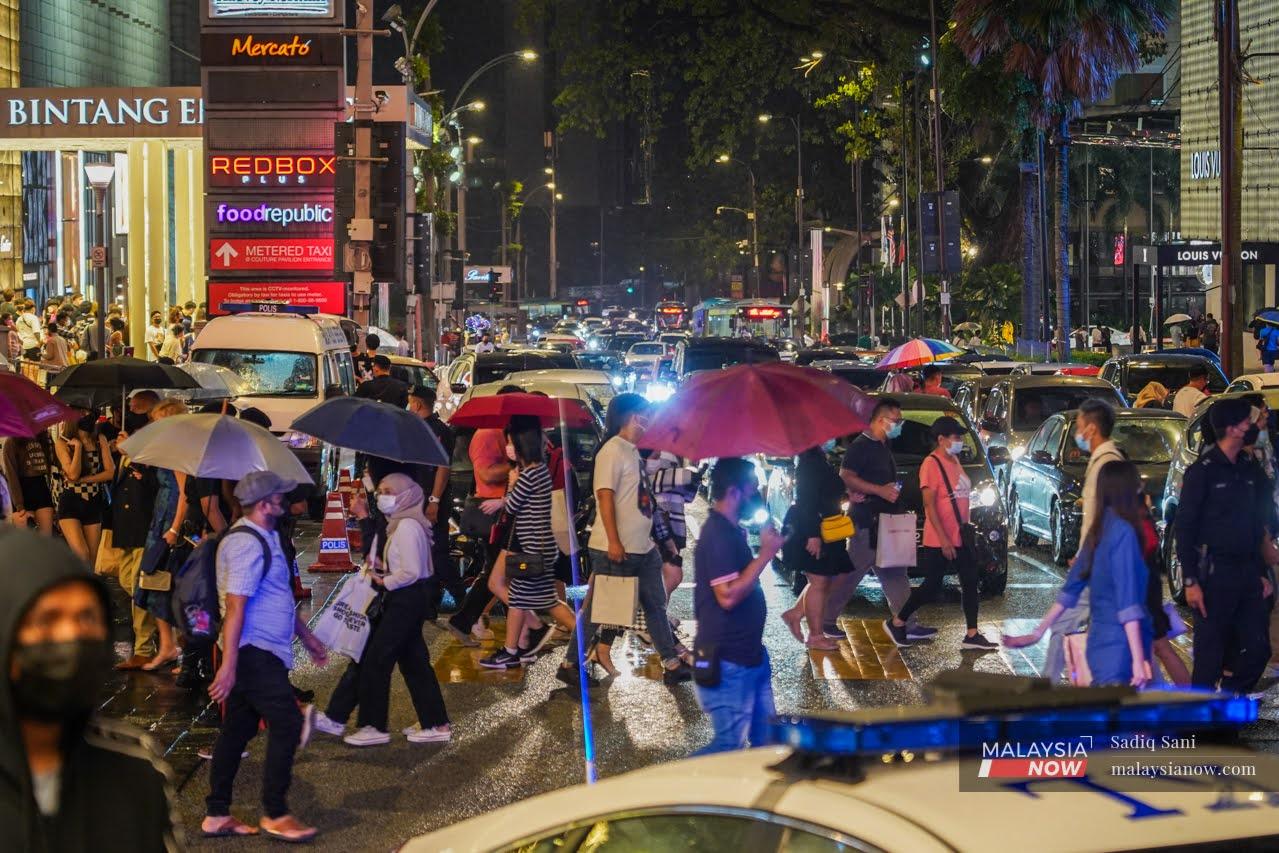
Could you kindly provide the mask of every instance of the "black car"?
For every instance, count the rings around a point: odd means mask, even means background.
[[[1081,540],[1082,499],[1084,480],[1089,454],[1079,449],[1074,440],[1075,411],[1057,413],[1047,419],[1029,442],[1026,452],[1011,467],[1008,494],[1010,534],[1018,546],[1032,546],[1039,537],[1049,540],[1054,561],[1064,566],[1076,551]],[[1178,414],[1151,409],[1117,410],[1112,438],[1128,458],[1138,466],[1146,490],[1155,508],[1160,504],[1167,474],[1187,421]]]
[[[1184,592],[1179,561],[1176,555],[1175,522],[1185,470],[1197,460],[1204,447],[1215,442],[1215,437],[1207,417],[1212,401],[1261,394],[1270,409],[1269,430],[1272,446],[1279,447],[1279,388],[1269,388],[1264,390],[1216,395],[1200,403],[1189,420],[1169,466],[1162,494],[1157,521],[1161,536],[1161,545],[1168,576],[1169,593],[1177,602],[1184,603]]]
[[[650,335],[642,332],[632,331],[620,331],[613,335],[608,344],[608,348],[614,350],[625,353],[636,343],[642,343],[650,340]]]
[[[954,402],[968,417],[971,422],[979,424],[991,389],[1000,383],[1006,377],[999,375],[984,374],[976,378],[968,380],[960,384],[951,394]]]
[[[770,345],[749,339],[714,337],[694,338],[677,345],[673,366],[674,374],[678,382],[683,382],[693,373],[706,370],[718,370],[737,364],[775,362],[780,360],[777,350]]]
[[[882,385],[884,377],[884,372],[865,362],[844,360],[818,360],[807,365],[813,368],[830,372],[864,391],[878,390]]]
[[[862,361],[862,351],[850,346],[819,346],[800,350],[796,354],[796,363],[800,365],[809,365],[817,361],[845,360],[852,361]]]
[[[937,443],[931,432],[932,424],[943,415],[954,417],[967,427],[959,460],[971,482],[971,521],[977,529],[977,559],[982,593],[1002,594],[1006,587],[1008,566],[1007,516],[995,483],[995,467],[1007,463],[1007,452],[1002,448],[985,448],[967,417],[948,400],[934,395],[912,394],[892,394],[901,406],[904,420],[901,434],[890,442],[903,486],[898,505],[901,510],[917,513],[917,541],[922,541],[924,514],[918,474],[925,457],[936,448]],[[919,574],[912,568],[912,576]]]
[[[461,394],[474,385],[481,385],[501,379],[510,373],[529,370],[558,369],[578,369],[578,364],[573,355],[555,351],[530,348],[514,348],[485,353],[465,351],[448,366],[446,374],[451,391],[455,394]]]
[[[1144,387],[1152,381],[1163,384],[1169,391],[1167,406],[1171,406],[1173,397],[1180,388],[1187,384],[1189,367],[1202,366],[1207,370],[1208,394],[1218,394],[1226,390],[1228,382],[1218,362],[1204,356],[1155,352],[1122,356],[1111,359],[1104,364],[1098,376],[1116,387],[1124,398],[1126,405],[1130,405]]]

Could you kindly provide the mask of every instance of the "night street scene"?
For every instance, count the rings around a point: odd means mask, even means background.
[[[1270,3],[1211,0],[0,0],[0,699],[0,851],[43,853],[264,850],[286,842],[338,853],[928,853],[932,851],[1279,851],[1279,88],[1279,19]]]

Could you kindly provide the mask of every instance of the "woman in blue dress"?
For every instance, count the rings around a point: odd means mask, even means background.
[[[1140,521],[1142,485],[1137,467],[1129,461],[1113,461],[1104,465],[1099,472],[1091,523],[1056,601],[1031,634],[1005,638],[1006,645],[1021,646],[1037,642],[1063,610],[1074,607],[1085,588],[1090,590],[1091,609],[1086,656],[1093,685],[1129,684],[1144,688],[1151,679],[1152,625],[1146,606],[1147,569],[1137,532]]]

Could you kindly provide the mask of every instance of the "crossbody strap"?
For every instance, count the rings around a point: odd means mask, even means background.
[[[961,529],[965,523],[963,520],[958,507],[954,492],[943,464],[934,455],[933,460],[938,467],[947,489],[950,502],[958,525]]]

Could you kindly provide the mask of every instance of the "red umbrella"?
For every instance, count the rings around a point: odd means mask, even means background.
[[[57,423],[74,420],[79,417],[79,413],[55,398],[35,383],[21,375],[12,373],[0,373],[0,436],[29,438]]]
[[[699,374],[661,408],[641,440],[640,447],[664,450],[689,459],[740,456],[757,453],[773,456],[793,456],[824,441],[864,430],[875,402],[856,387],[829,372],[778,362],[734,366],[725,370]]]
[[[565,398],[556,398],[530,393],[509,393],[472,398],[462,405],[449,419],[449,424],[454,427],[495,428],[505,428],[512,417],[519,415],[540,417],[544,429],[558,425],[562,422],[568,427],[578,427],[589,426],[593,421],[592,416],[580,400]]]

